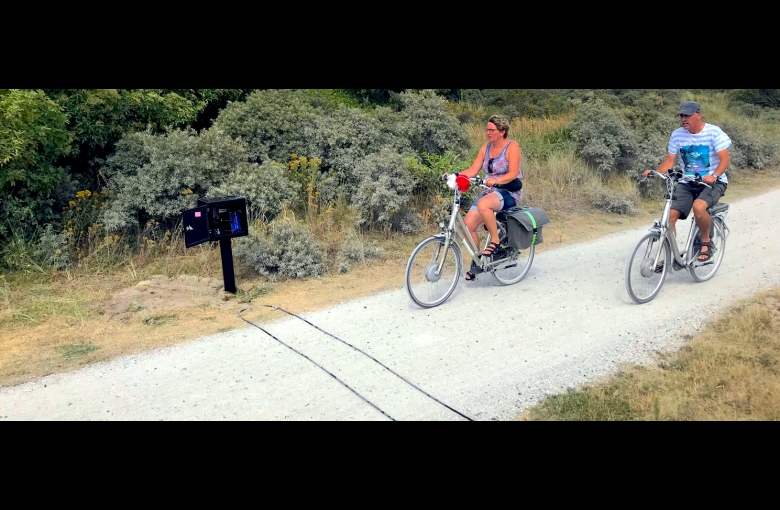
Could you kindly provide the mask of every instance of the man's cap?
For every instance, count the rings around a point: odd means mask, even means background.
[[[695,113],[701,113],[701,104],[695,101],[685,101],[680,107],[678,114],[691,115]]]

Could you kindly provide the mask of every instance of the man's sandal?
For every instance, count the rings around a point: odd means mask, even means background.
[[[660,263],[656,265],[654,272],[659,274],[663,272],[664,264],[664,262],[660,262]]]
[[[714,247],[714,243],[710,242],[700,242],[700,248],[699,253],[697,259],[698,262],[704,262],[709,261],[712,256],[712,251]],[[701,247],[705,247],[709,247],[707,251],[703,253],[701,251]]]
[[[472,281],[476,280],[476,275],[470,271],[467,271],[465,276],[465,280],[468,281]]]
[[[488,245],[488,246],[482,253],[483,256],[492,256],[496,250],[500,247],[500,243],[492,242]]]

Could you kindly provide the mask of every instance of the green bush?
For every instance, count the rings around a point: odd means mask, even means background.
[[[612,214],[631,215],[636,214],[637,210],[636,203],[638,196],[633,193],[627,194],[602,186],[593,186],[588,191],[591,202],[599,209],[604,212]]]
[[[214,123],[214,128],[221,130],[230,137],[240,138],[247,144],[249,157],[252,161],[263,162],[270,160],[279,162],[288,161],[292,153],[306,155],[305,145],[306,137],[303,129],[323,114],[322,109],[312,105],[312,95],[305,90],[291,89],[267,89],[255,91],[248,96],[245,102],[233,102],[221,111]]]
[[[222,182],[208,189],[205,194],[205,198],[209,199],[231,195],[241,196],[247,199],[247,212],[251,219],[260,219],[264,221],[269,221],[283,210],[285,202],[294,204],[300,200],[299,194],[301,185],[291,180],[282,164],[270,161],[266,161],[261,166],[256,163],[240,162],[229,173]]]
[[[745,124],[731,121],[726,121],[720,126],[732,140],[732,146],[729,151],[731,170],[764,169],[777,163],[778,141],[765,138]]]
[[[414,181],[413,195],[416,203],[414,205],[433,223],[448,222],[451,210],[452,192],[440,178],[445,173],[456,173],[470,165],[451,152],[447,152],[443,157],[435,154],[422,154],[422,161],[418,161],[414,158],[407,158],[409,173]],[[411,228],[421,229],[422,224],[411,223],[404,226],[407,230]],[[465,195],[463,199],[465,204],[468,199]]]
[[[198,136],[191,130],[174,130],[166,134],[156,135],[149,132],[130,133],[122,138],[106,167],[110,204],[104,216],[103,222],[109,231],[138,226],[152,218],[170,228],[181,219],[182,211],[196,206],[196,196],[204,197],[211,187],[219,186],[236,168],[239,164],[247,162],[247,150],[244,144],[228,137],[216,129],[204,131]]]
[[[240,91],[192,89],[187,90],[143,89],[44,89],[45,94],[62,107],[68,118],[68,129],[73,137],[72,149],[69,155],[60,158],[57,165],[69,168],[69,175],[78,189],[98,189],[105,183],[100,174],[101,168],[115,149],[115,144],[126,133],[150,130],[156,134],[175,128],[184,128],[198,123],[200,114],[211,115],[205,111],[215,102],[219,103],[222,97],[240,97]]]
[[[262,232],[253,232],[248,236],[236,238],[235,243],[234,255],[245,264],[273,281],[286,278],[306,279],[310,277],[318,277],[326,272],[326,261],[324,248],[313,239],[305,225],[298,223],[293,219],[278,217]]]
[[[375,153],[384,147],[391,147],[399,152],[410,151],[410,146],[401,133],[403,119],[388,108],[381,107],[374,111],[365,111],[358,108],[341,107],[327,114],[323,114],[304,126],[305,143],[303,148],[304,154],[321,159],[321,168],[323,172],[330,171],[322,184],[320,192],[325,203],[334,202],[340,198],[350,198],[354,193],[358,183],[354,170],[355,164],[370,154]]]
[[[359,233],[355,230],[350,230],[346,236],[338,257],[338,271],[342,273],[348,272],[352,268],[352,264],[358,263],[363,263],[369,260],[380,258],[384,255],[384,250],[374,242],[369,242]]]
[[[68,269],[73,267],[69,249],[70,241],[68,235],[62,232],[56,232],[52,224],[46,224],[41,234],[34,245],[32,252],[32,259],[38,266],[52,268],[58,270]]]
[[[732,89],[729,93],[734,100],[764,107],[770,107],[775,108],[780,107],[780,89]]]
[[[584,103],[578,110],[576,117],[571,126],[573,138],[577,142],[578,153],[587,163],[597,167],[603,174],[615,171],[625,171],[629,169],[636,150],[636,143],[629,125],[619,112],[606,105],[602,100],[598,99]]]
[[[501,112],[508,118],[523,117],[539,118],[558,115],[571,110],[573,106],[570,99],[573,93],[566,90],[538,89],[463,89],[461,93],[461,101],[482,106],[488,109]],[[483,119],[472,119],[478,122],[487,122],[487,117]]]
[[[0,243],[12,235],[12,229],[18,231],[23,229],[32,232],[45,223],[57,221],[57,213],[53,210],[54,200],[52,194],[58,185],[66,176],[66,170],[55,166],[56,160],[70,151],[71,136],[67,129],[67,117],[59,106],[48,98],[39,90],[12,90],[0,90]]]
[[[388,231],[392,229],[400,230],[403,222],[407,228],[414,226],[414,221],[407,218],[414,215],[409,203],[414,185],[414,181],[408,169],[408,164],[404,156],[389,148],[384,148],[378,153],[369,155],[356,163],[355,172],[359,183],[351,204],[358,214],[357,224],[372,229]]]
[[[63,210],[62,221],[63,225],[62,230],[68,237],[72,247],[80,247],[90,236],[91,227],[95,227],[100,221],[108,205],[107,200],[107,191],[103,190],[98,193],[94,193],[89,190],[81,190],[76,193],[69,202],[68,206]]]
[[[399,105],[400,113],[405,122],[404,132],[414,150],[419,154],[424,153],[442,155],[449,151],[453,152],[461,156],[465,156],[471,144],[467,134],[457,117],[449,111],[447,100],[436,94],[434,90],[429,89],[416,92],[405,92],[398,94],[395,98]]]

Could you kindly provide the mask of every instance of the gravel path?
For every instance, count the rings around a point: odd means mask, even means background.
[[[727,222],[731,230],[723,263],[712,281],[696,284],[687,271],[671,272],[658,298],[644,305],[634,304],[626,294],[623,274],[627,256],[650,225],[537,254],[527,278],[513,286],[499,286],[490,275],[480,275],[476,282],[461,281],[447,303],[432,309],[420,309],[410,299],[403,288],[303,315],[309,322],[363,350],[444,403],[475,420],[508,420],[542,397],[614,372],[621,361],[648,362],[656,352],[679,348],[685,335],[697,333],[711,316],[734,301],[780,284],[778,191],[732,203]],[[23,385],[0,389],[0,420],[367,420],[464,420],[456,414],[356,351],[298,319],[279,312],[279,320],[261,326],[289,346],[305,354],[384,411],[385,415],[300,355],[251,326],[148,353],[97,364],[72,373],[47,376]],[[688,221],[678,223],[678,231],[687,234]]]

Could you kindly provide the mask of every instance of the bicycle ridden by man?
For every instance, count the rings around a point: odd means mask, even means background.
[[[667,157],[655,171],[659,173],[666,173],[673,168],[678,157],[681,170],[687,176],[699,176],[708,187],[695,182],[687,181],[680,182],[676,189],[670,212],[670,224],[676,236],[676,220],[681,219],[685,220],[693,209],[695,223],[701,232],[701,243],[697,261],[706,262],[711,258],[713,245],[710,238],[711,218],[707,211],[711,207],[724,195],[728,184],[728,179],[725,173],[730,163],[730,159],[728,150],[732,143],[731,139],[719,126],[702,121],[702,105],[695,101],[687,101],[681,104],[678,114],[682,125],[672,132],[669,140]],[[656,272],[663,271],[663,262],[656,267]],[[652,170],[648,169],[643,174],[645,178]]]

